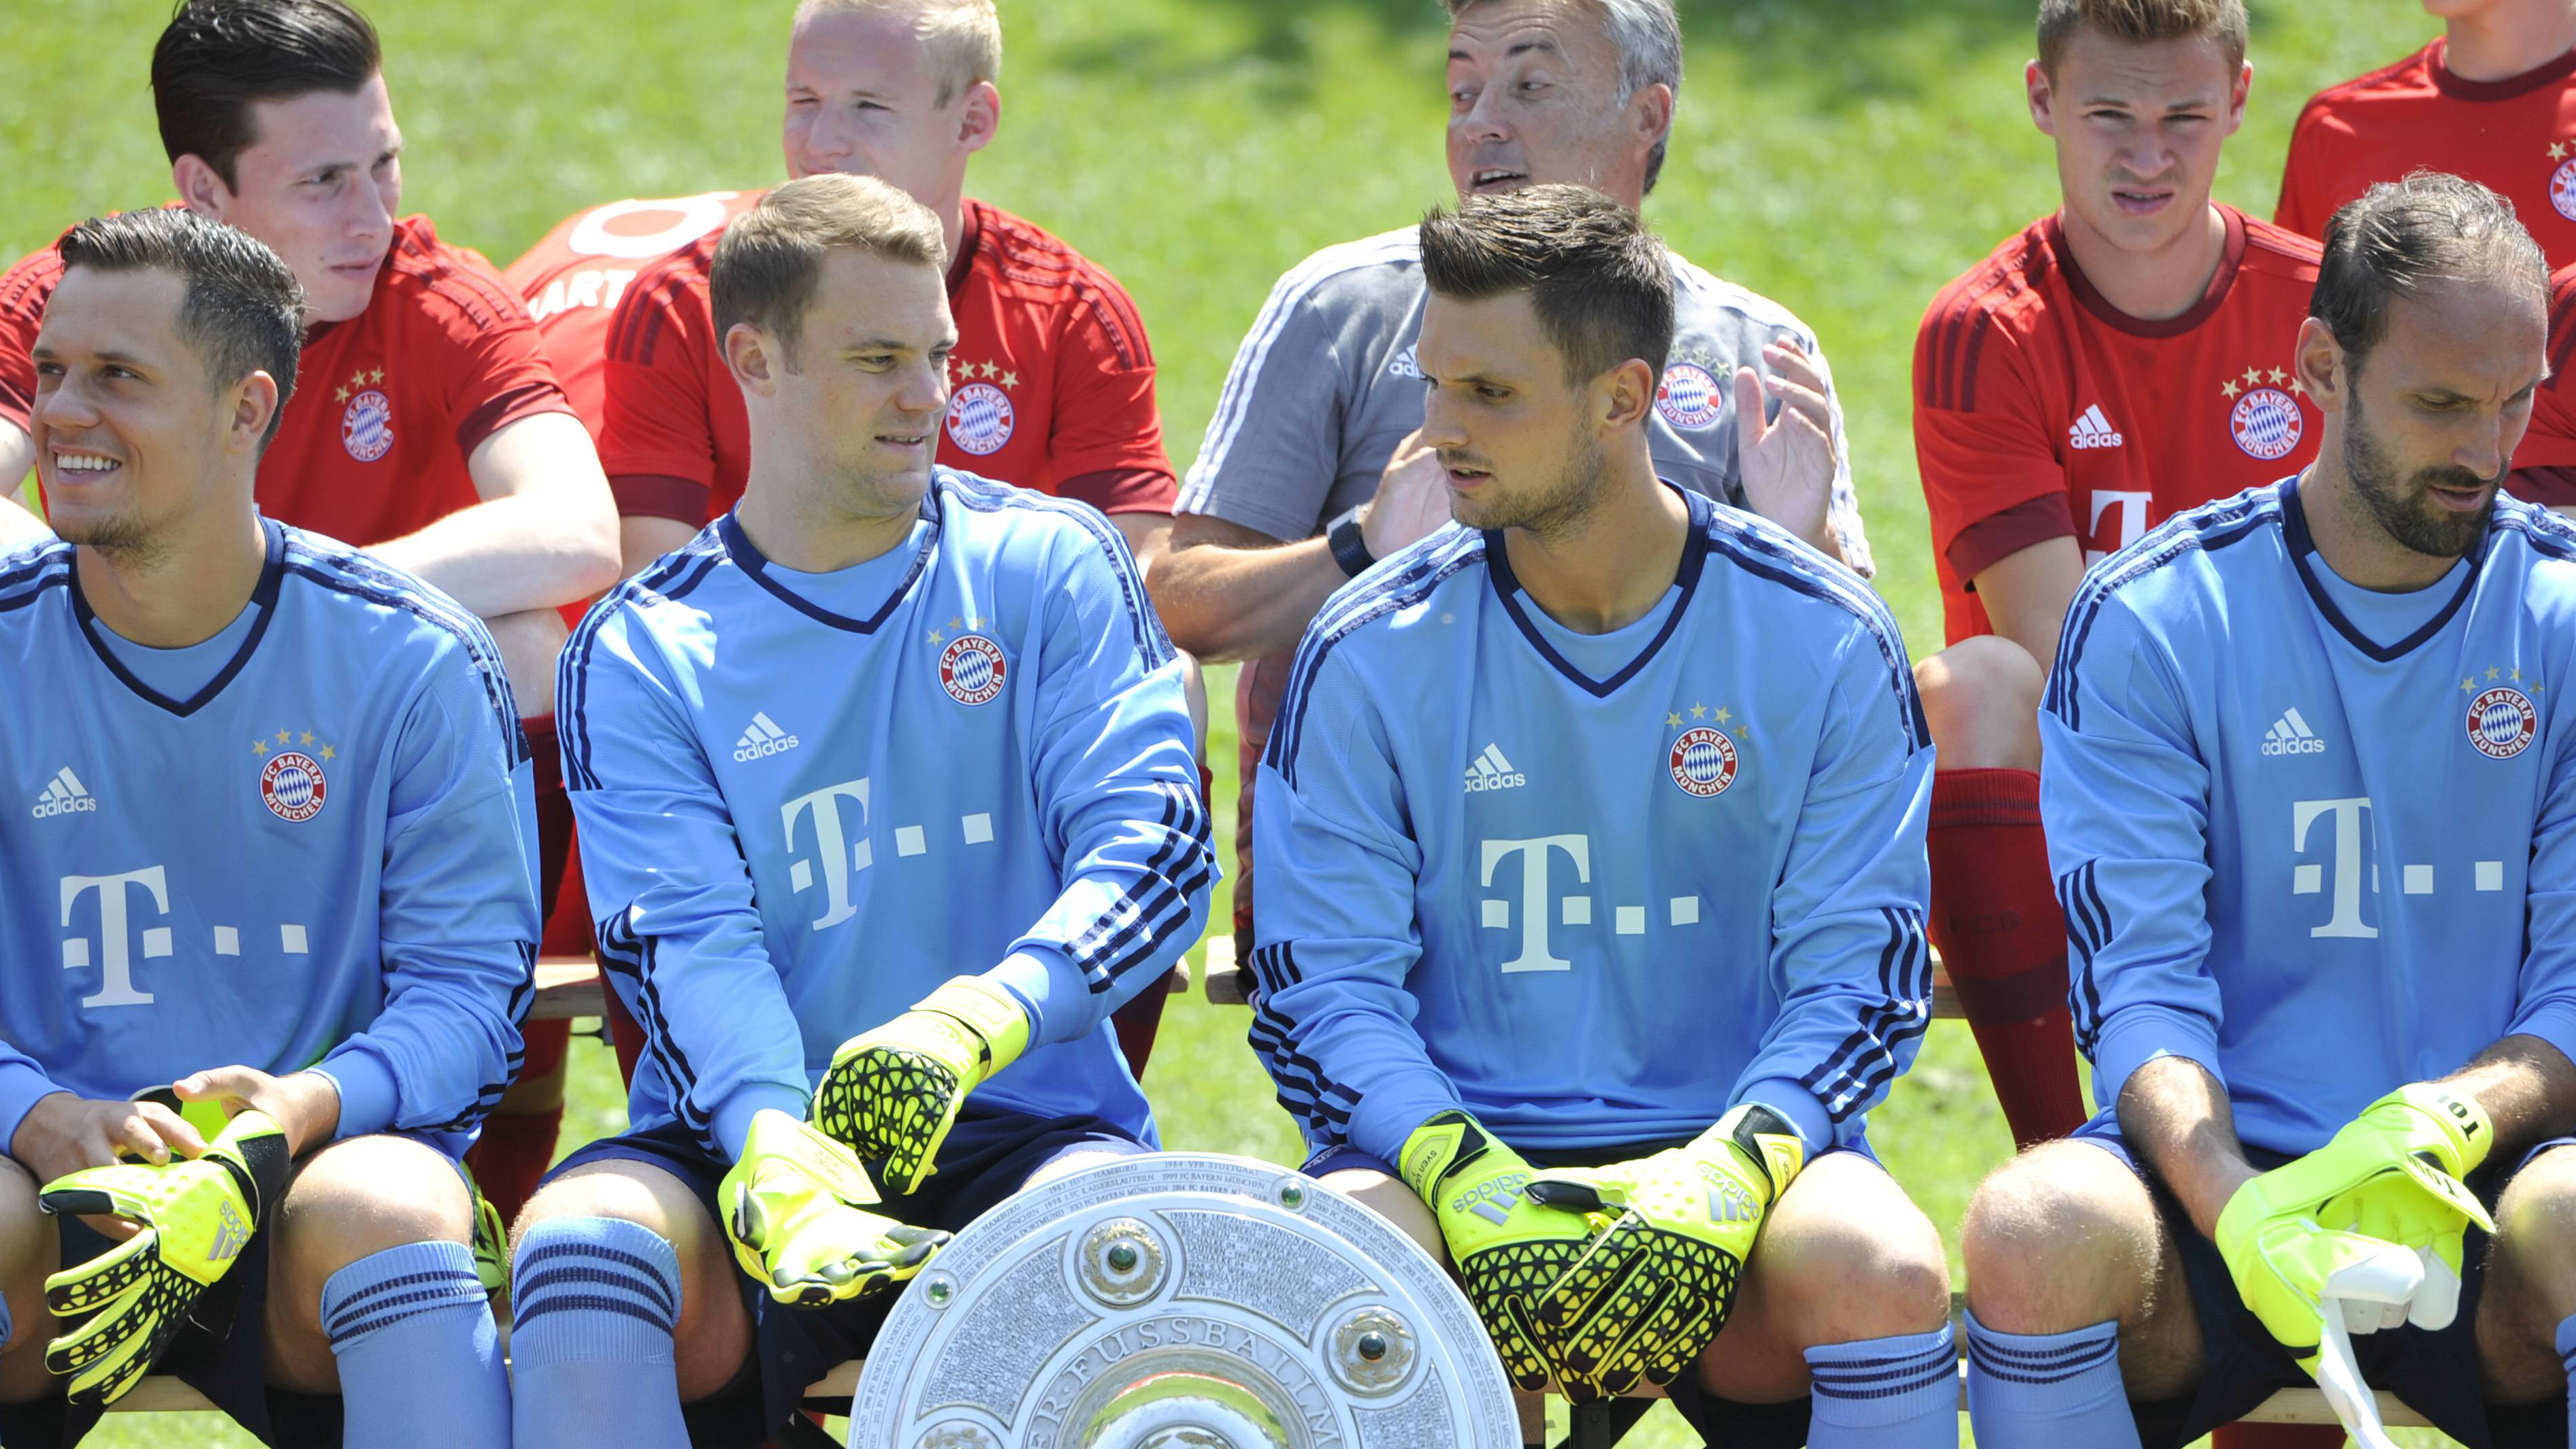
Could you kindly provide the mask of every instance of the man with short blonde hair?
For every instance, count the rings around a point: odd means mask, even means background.
[[[901,12],[910,14],[931,60],[947,71],[935,104],[944,107],[958,94],[979,83],[998,83],[1002,63],[1003,41],[999,16],[993,0],[803,0],[796,15],[799,24],[815,14],[834,12]]]

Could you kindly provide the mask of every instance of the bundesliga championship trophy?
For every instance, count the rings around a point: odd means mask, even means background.
[[[1521,1442],[1507,1382],[1474,1311],[1437,1262],[1370,1210],[1291,1171],[1233,1157],[1158,1153],[1094,1167],[1019,1195],[970,1225],[910,1284],[872,1348],[851,1409],[851,1442],[890,1449],[1487,1449]]]

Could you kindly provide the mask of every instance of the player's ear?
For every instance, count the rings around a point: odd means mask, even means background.
[[[2242,62],[2231,91],[2225,134],[2232,135],[2242,126],[2254,74],[2254,67],[2251,59]]]
[[[1643,359],[1629,359],[1613,368],[1596,384],[1601,420],[1605,431],[1615,431],[1631,425],[1642,425],[1653,405],[1657,382],[1653,369]]]
[[[280,390],[274,377],[265,370],[253,370],[230,388],[226,431],[228,449],[256,456],[266,436],[270,423],[281,406]]]
[[[2027,63],[2025,73],[2026,97],[2031,116],[2035,126],[2041,133],[2054,137],[2053,100],[2053,89],[2050,76],[2042,62],[2035,58]]]
[[[1001,102],[998,90],[990,81],[977,81],[966,93],[960,119],[960,143],[970,153],[982,150],[991,143],[997,133],[1001,108]]]
[[[2299,383],[2314,401],[2321,412],[2331,414],[2341,411],[2346,404],[2344,393],[2350,382],[2349,374],[2343,367],[2344,353],[2332,330],[2321,319],[2310,317],[2303,320],[2294,345],[2294,367]]]
[[[1629,115],[1639,144],[1648,151],[1656,144],[1666,139],[1671,129],[1674,112],[1674,93],[1671,86],[1660,82],[1639,89],[1629,102]]]
[[[195,154],[184,154],[171,163],[175,194],[188,209],[217,221],[225,220],[225,212],[232,198],[232,192],[212,166]]]
[[[723,340],[723,351],[728,369],[742,389],[764,396],[773,395],[776,389],[776,373],[783,370],[784,357],[775,355],[774,341],[749,322],[743,320],[729,328]]]

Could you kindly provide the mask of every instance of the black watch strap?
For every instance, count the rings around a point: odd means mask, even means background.
[[[1356,577],[1378,561],[1368,548],[1358,516],[1358,510],[1354,509],[1338,518],[1329,526],[1326,536],[1332,557],[1348,577]]]

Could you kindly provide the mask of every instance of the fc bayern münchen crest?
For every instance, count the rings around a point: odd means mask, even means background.
[[[344,414],[343,427],[344,447],[351,457],[360,462],[373,462],[384,456],[393,446],[392,408],[388,397],[380,390],[368,389],[351,397]]]
[[[1738,751],[1732,739],[1723,731],[1712,727],[1696,727],[1682,734],[1671,747],[1669,762],[1672,777],[1678,788],[1695,797],[1710,798],[1726,791],[1738,774]]]
[[[1716,423],[1723,413],[1723,399],[1717,379],[1706,369],[1694,363],[1674,363],[1666,369],[1657,393],[1656,408],[1673,427],[1684,429],[1703,429]]]
[[[288,750],[271,756],[261,770],[260,787],[262,802],[277,817],[290,823],[304,823],[319,814],[327,799],[327,785],[321,765],[309,755]]]
[[[2229,424],[2236,444],[2251,457],[2266,461],[2278,460],[2296,448],[2304,435],[2304,419],[2294,398],[2276,387],[2257,387],[2246,392],[2235,404]]]
[[[949,435],[964,451],[977,456],[990,455],[1006,445],[1013,434],[1015,414],[1007,393],[991,384],[978,382],[959,387],[952,395],[946,418]]]
[[[2553,175],[2550,186],[2550,196],[2554,207],[2564,217],[2576,221],[2576,158],[2571,158],[2559,166]]]
[[[960,703],[972,706],[989,702],[1002,692],[1008,670],[1002,650],[994,641],[980,634],[964,634],[951,641],[942,655],[939,666],[940,681],[948,694]]]
[[[2468,740],[2479,752],[2493,759],[2509,759],[2523,752],[2537,736],[2537,712],[2528,696],[2516,688],[2499,686],[2479,694],[2469,708],[2466,721]]]

